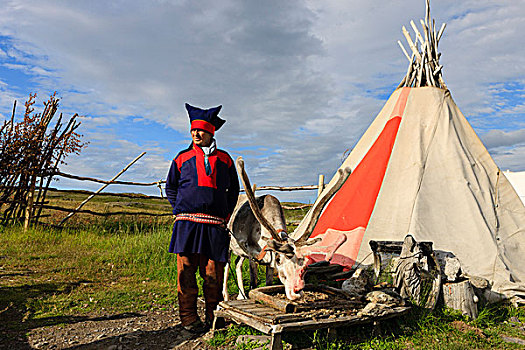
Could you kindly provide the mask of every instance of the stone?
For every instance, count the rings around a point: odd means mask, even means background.
[[[385,305],[392,306],[404,305],[404,300],[399,296],[397,296],[393,293],[387,293],[383,291],[379,290],[370,292],[366,295],[366,299],[370,302],[372,303],[381,304]]]
[[[271,340],[271,336],[263,335],[241,335],[237,338],[236,343],[237,345],[246,344],[250,343],[250,348],[253,349],[262,349],[269,344],[270,344]],[[255,346],[257,347],[252,347]]]
[[[364,308],[357,313],[357,316],[360,317],[366,316],[370,316],[374,317],[381,316],[391,309],[391,307],[387,305],[379,303],[373,302],[369,302]]]
[[[367,293],[371,288],[371,284],[370,279],[366,270],[362,268],[358,268],[351,277],[343,282],[341,289],[346,292],[350,294],[356,295],[363,295]]]
[[[459,259],[455,257],[446,257],[445,260],[444,274],[449,282],[457,282],[460,277],[462,273],[461,269],[461,265]]]

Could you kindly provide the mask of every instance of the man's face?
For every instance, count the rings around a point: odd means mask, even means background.
[[[213,135],[212,134],[200,129],[192,129],[191,132],[192,139],[195,145],[202,147],[207,147],[211,145],[211,141],[213,137]]]

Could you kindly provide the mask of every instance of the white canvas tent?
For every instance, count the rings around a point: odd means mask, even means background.
[[[414,52],[409,70],[400,87],[394,91],[378,115],[340,168],[351,167],[352,173],[323,210],[310,236],[323,238],[321,245],[329,244],[343,233],[348,239],[336,252],[332,261],[350,267],[356,263],[372,263],[369,240],[389,240],[402,241],[409,232],[418,241],[433,241],[434,249],[453,253],[458,258],[465,273],[485,278],[493,284],[492,290],[508,297],[525,298],[525,207],[514,189],[493,160],[453,100],[440,75],[426,78],[427,86],[423,87],[426,73],[432,72],[434,67],[424,67],[425,44],[436,48],[440,35],[429,34],[418,59]],[[312,213],[308,213],[292,237],[302,236]],[[336,182],[335,176],[324,191],[329,190]],[[438,58],[437,49],[427,62]]]
[[[504,172],[504,173],[507,178],[516,191],[518,195],[524,204],[525,204],[525,171],[519,172],[511,172],[508,170]]]

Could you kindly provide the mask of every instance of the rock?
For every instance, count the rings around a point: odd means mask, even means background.
[[[384,291],[378,290],[370,292],[365,296],[367,300],[372,303],[381,304],[389,306],[393,306],[404,305],[404,300],[398,295],[394,292],[387,293]]]
[[[444,274],[445,274],[447,281],[452,282],[458,281],[462,273],[461,269],[461,265],[459,259],[455,257],[446,257],[445,260]]]
[[[374,302],[370,302],[361,310],[357,313],[357,317],[370,316],[375,317],[384,315],[387,311],[391,310],[391,307],[387,305],[379,303]]]
[[[253,349],[261,349],[266,345],[270,344],[271,340],[271,336],[261,335],[240,335],[236,340],[236,344],[240,348],[243,346],[240,344],[250,344],[250,348]]]
[[[473,287],[478,289],[482,289],[489,288],[490,286],[490,284],[488,280],[484,278],[476,276],[468,276],[468,278]]]
[[[501,337],[504,341],[508,343],[512,343],[516,344],[525,345],[525,340],[518,338],[514,337],[502,336]]]

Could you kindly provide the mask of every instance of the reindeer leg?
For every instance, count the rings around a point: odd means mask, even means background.
[[[224,276],[223,285],[223,289],[222,293],[224,301],[229,301],[228,287],[229,269],[230,264],[229,259],[227,263],[226,261]]]
[[[236,260],[236,267],[237,281],[239,292],[238,296],[237,297],[238,300],[247,299],[246,295],[245,295],[243,282],[242,273],[242,266],[245,259],[244,257],[240,256],[238,256]]]
[[[258,282],[258,267],[256,262],[252,260],[249,260],[250,283],[250,288],[253,289],[257,288]]]
[[[267,265],[266,268],[266,286],[270,286],[273,285],[274,273],[274,268],[269,265]]]

